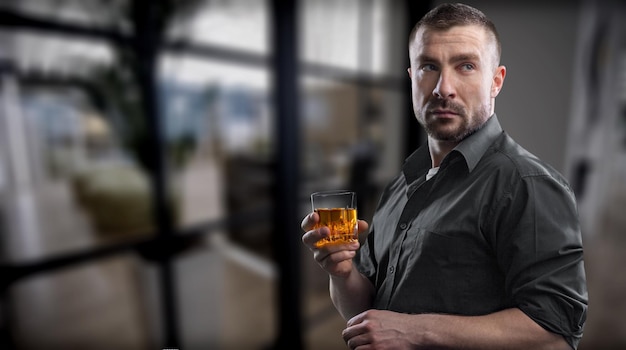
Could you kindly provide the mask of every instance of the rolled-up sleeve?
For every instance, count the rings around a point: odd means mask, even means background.
[[[566,183],[550,175],[538,174],[520,177],[509,190],[495,203],[492,221],[498,262],[505,276],[505,289],[511,305],[517,307],[537,323],[549,331],[563,336],[573,349],[577,348],[583,333],[583,329],[586,318],[588,300],[583,255],[582,237],[574,195]]]

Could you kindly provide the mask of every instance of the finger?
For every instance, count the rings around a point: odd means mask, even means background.
[[[327,227],[321,227],[318,229],[311,230],[305,233],[302,237],[302,242],[312,250],[316,249],[315,245],[319,240],[324,238],[330,236],[330,229]]]
[[[360,247],[358,242],[350,242],[352,243],[340,244],[335,244],[327,245],[320,247],[314,246],[315,259],[320,262],[332,256],[337,257],[332,259],[333,262],[337,262],[345,260],[350,259],[354,257],[355,253]],[[343,252],[350,252],[351,255],[349,257],[339,260],[342,255],[338,254]],[[320,230],[328,228],[323,227]]]
[[[357,350],[359,345],[361,345],[357,343],[357,338],[352,338],[348,339],[344,339],[345,342],[347,346],[350,350]]]
[[[355,336],[346,340],[344,339],[345,342],[349,349],[354,350],[360,350],[375,349],[379,348],[372,345],[371,337],[365,334],[361,334],[356,336]]]
[[[344,261],[353,259],[357,252],[353,250],[343,250],[336,252],[331,253],[327,253],[324,251],[320,251],[315,255],[315,259],[320,263],[320,265],[326,269],[332,268],[333,267]]]
[[[363,312],[354,316],[347,322],[348,329],[353,326],[357,325],[363,322],[367,315],[369,310],[367,310]]]
[[[309,214],[302,220],[301,227],[303,231],[308,231],[313,229],[315,225],[319,222],[319,216],[316,212],[312,212]]]
[[[360,345],[363,345],[363,343],[360,339],[360,335],[364,334],[365,330],[362,326],[357,325],[355,326],[348,327],[342,331],[342,337],[344,341],[348,346],[349,348],[353,349]]]
[[[357,237],[360,244],[362,244],[365,242],[368,232],[368,230],[369,226],[367,222],[363,220],[358,220],[357,223]]]
[[[327,255],[343,251],[355,251],[359,249],[360,245],[358,241],[354,241],[356,242],[352,242],[340,244],[330,244],[324,245],[320,247],[314,247],[322,254]],[[325,230],[329,230],[325,233],[324,238],[326,235],[330,235],[330,230],[326,227],[322,227],[319,231]]]
[[[353,332],[354,333],[353,329],[350,326],[342,331],[342,337],[345,343],[350,347],[350,339],[354,336]]]

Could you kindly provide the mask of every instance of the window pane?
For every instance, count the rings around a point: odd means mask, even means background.
[[[118,52],[106,44],[98,41],[24,31],[2,32],[2,37],[9,43],[7,55],[14,67],[2,74],[1,103],[6,113],[0,113],[2,157],[6,186],[0,195],[3,206],[4,227],[8,251],[6,258],[12,260],[32,259],[75,251],[153,232],[151,188],[147,174],[126,142],[129,126],[140,117],[136,112],[138,103],[133,103],[137,92],[126,80],[120,79],[130,69],[120,61]]]
[[[114,29],[124,30],[129,28],[129,23],[125,16],[130,2],[127,0],[111,0],[107,1],[91,0],[59,0],[53,1],[23,0],[17,1],[11,0],[2,0],[0,3],[0,8],[8,9],[15,12],[32,17],[39,18],[88,27]]]
[[[401,49],[406,46],[405,31],[405,23],[402,3],[398,1],[370,0],[347,0],[343,1],[323,0],[302,0],[300,8],[300,52],[301,58],[304,62],[315,63],[376,74],[399,76],[405,74],[404,61],[406,50]]]
[[[261,0],[235,0],[233,1],[199,1],[193,12],[189,11],[189,16],[182,17],[179,21],[175,21],[169,29],[169,39],[181,39],[198,44],[209,44],[221,47],[231,48],[260,53],[268,53],[268,10],[266,1]]]
[[[169,146],[173,146],[182,139],[190,139],[184,160],[177,168],[179,172],[177,176],[183,189],[182,224],[192,224],[206,220],[270,209],[272,200],[273,178],[273,135],[274,121],[269,99],[268,86],[268,72],[261,67],[257,68],[244,67],[212,60],[188,56],[170,56],[164,58],[161,71],[163,112],[166,123]],[[232,229],[228,238],[265,257],[271,258],[270,243],[271,239],[270,220],[269,214],[263,223],[253,223]]]
[[[358,68],[358,11],[359,1],[355,0],[341,1],[325,0],[327,1],[305,0],[300,3],[301,19],[300,28],[301,58],[306,62],[313,62],[354,69]]]
[[[0,54],[0,58],[6,59],[14,65],[17,70],[24,73],[42,75],[50,75],[50,79],[58,78],[85,77],[95,67],[99,65],[110,65],[114,59],[114,53],[111,47],[103,41],[88,38],[72,37],[26,30],[12,31],[0,30],[0,41],[4,48]]]

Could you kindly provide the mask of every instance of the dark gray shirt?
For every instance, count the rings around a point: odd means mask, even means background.
[[[482,315],[513,307],[518,308],[547,330],[564,336],[572,347],[576,348],[582,335],[587,309],[587,295],[581,234],[574,195],[566,181],[559,173],[517,144],[505,133],[494,114],[481,129],[461,142],[442,162],[438,173],[426,182],[426,174],[432,164],[427,146],[421,147],[406,160],[401,173],[385,189],[372,222],[371,229],[355,260],[360,271],[371,280],[377,291],[373,307],[405,313],[438,313],[462,315]]]

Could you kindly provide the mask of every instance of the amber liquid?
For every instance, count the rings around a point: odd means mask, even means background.
[[[356,242],[358,237],[357,232],[357,216],[356,209],[334,208],[329,209],[324,208],[314,210],[318,213],[320,220],[316,228],[327,226],[330,230],[330,236],[322,239],[317,242],[315,246],[320,247],[331,244],[344,244]]]

